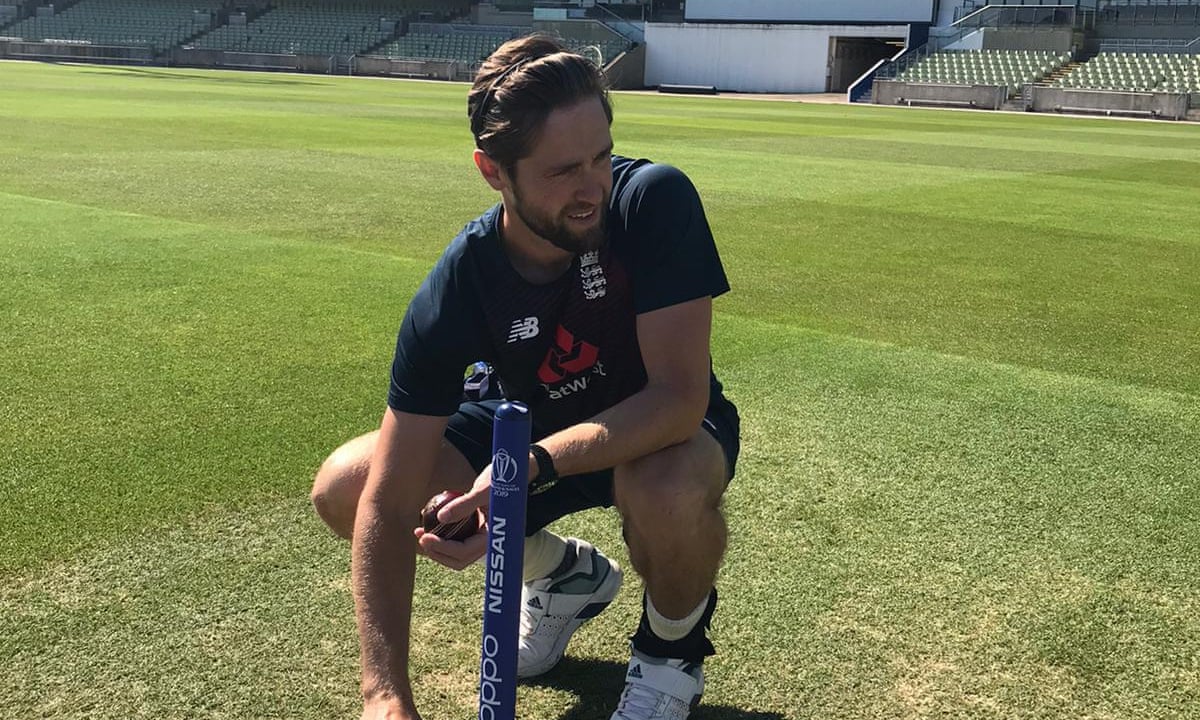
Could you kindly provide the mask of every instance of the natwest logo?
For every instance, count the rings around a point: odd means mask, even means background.
[[[586,372],[596,364],[599,354],[599,348],[585,341],[579,340],[563,326],[559,325],[555,334],[555,342],[550,348],[544,361],[538,371],[538,377],[541,382],[547,384],[560,382],[568,377]]]

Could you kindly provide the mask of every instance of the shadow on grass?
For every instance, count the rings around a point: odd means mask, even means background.
[[[610,661],[582,660],[565,657],[551,672],[539,677],[523,681],[526,685],[551,688],[574,694],[578,699],[577,703],[558,716],[558,720],[608,720],[623,689],[626,670],[626,665]],[[780,713],[745,710],[729,706],[702,703],[689,716],[689,720],[784,720]]]
[[[260,77],[247,74],[247,78],[234,75],[221,75],[201,73],[192,73],[176,71],[165,71],[151,68],[129,67],[120,68],[90,68],[83,71],[92,74],[102,74],[126,77],[137,76],[152,78],[176,80],[202,80],[206,82],[214,81],[227,84],[254,85],[268,84],[273,85],[320,85],[318,82],[294,79],[290,79],[281,75],[273,75],[269,77]]]

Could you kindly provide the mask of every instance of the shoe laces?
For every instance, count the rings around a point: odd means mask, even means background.
[[[625,720],[686,720],[698,699],[703,687],[702,672],[696,664],[670,659],[660,662],[640,656],[635,650],[634,658],[642,657],[643,662],[640,668],[631,661],[631,669],[627,677],[627,681],[613,718]],[[673,681],[663,678],[655,679],[644,675],[649,669],[664,664],[671,669],[691,677],[694,685],[689,685],[678,679]],[[680,697],[676,692],[686,692],[685,697]],[[689,697],[694,691],[695,697]]]
[[[632,720],[655,717],[659,707],[665,698],[665,694],[646,685],[635,683],[628,683],[624,691],[617,708],[617,715]]]

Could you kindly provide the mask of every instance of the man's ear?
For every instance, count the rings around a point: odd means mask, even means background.
[[[495,191],[504,191],[508,186],[508,182],[507,173],[504,173],[498,163],[483,151],[477,148],[473,154],[473,159],[478,169],[485,180]]]

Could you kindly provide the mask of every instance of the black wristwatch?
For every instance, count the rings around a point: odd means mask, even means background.
[[[547,450],[534,442],[530,447],[530,452],[536,460],[538,468],[538,474],[530,481],[529,490],[530,494],[535,494],[547,489],[556,483],[559,478],[551,457]]]

